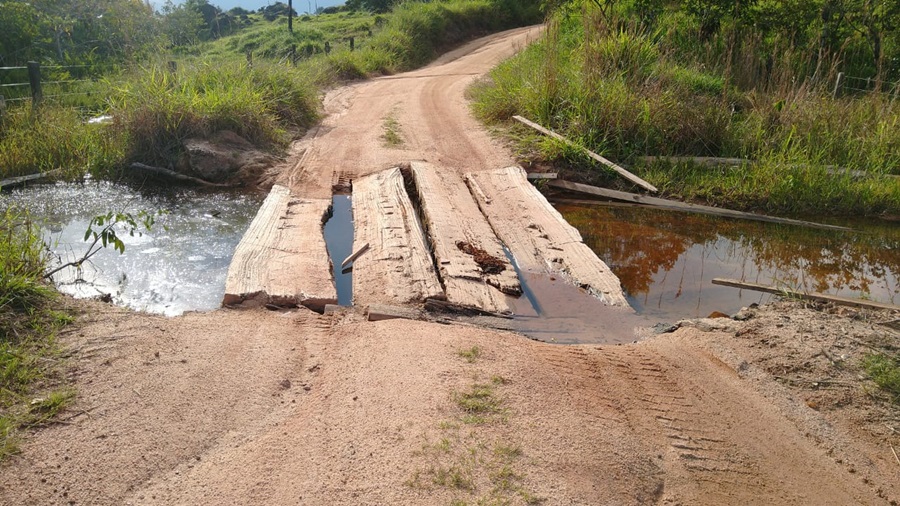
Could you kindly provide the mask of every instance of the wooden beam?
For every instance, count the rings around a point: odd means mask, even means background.
[[[514,119],[544,134],[560,141],[568,145],[584,150],[590,157],[613,170],[629,181],[651,192],[656,193],[658,192],[657,188],[651,184],[609,160],[571,141],[566,138],[523,117],[519,116],[513,116]]]
[[[143,172],[150,175],[160,177],[171,180],[211,187],[221,187],[225,188],[237,186],[233,184],[215,183],[190,176],[165,168],[148,165],[136,162],[129,165],[129,169],[134,171]]]
[[[872,301],[842,297],[819,293],[806,293],[793,290],[723,278],[713,278],[712,283],[718,285],[750,290],[806,300],[810,300],[848,306],[872,309],[889,310],[895,311],[900,310],[900,306]]]
[[[359,251],[364,243],[370,243],[369,251],[355,260],[353,267],[353,305],[367,306],[378,304],[398,306],[423,303],[428,298],[445,298],[444,291],[441,287],[425,235],[407,191],[403,177],[398,167],[353,180],[354,251]]]
[[[631,309],[618,278],[604,262],[584,243],[578,230],[571,226],[534,186],[527,181],[525,171],[519,167],[469,173],[465,177],[470,186],[477,186],[481,191],[473,193],[482,212],[487,218],[494,231],[510,251],[521,273],[546,273],[567,281],[583,289],[609,306]]]
[[[539,180],[558,179],[558,173],[528,173],[527,176],[528,180]]]
[[[419,198],[424,225],[433,245],[433,252],[449,303],[473,307],[492,313],[510,312],[511,308],[506,295],[518,296],[523,292],[514,268],[505,255],[503,245],[480,210],[462,177],[454,170],[445,170],[423,161],[412,161],[411,166],[413,179]]]
[[[662,161],[674,163],[691,163],[702,166],[713,167],[725,166],[734,167],[758,163],[755,160],[738,158],[701,157],[679,156],[641,156],[636,159],[642,162],[647,163]],[[823,167],[827,174],[836,175],[848,175],[855,178],[877,177],[882,176],[893,179],[900,179],[900,175],[871,173],[867,171],[851,169],[834,165],[827,165]],[[783,166],[790,168],[802,168],[810,164],[784,164]]]
[[[323,225],[331,204],[331,199],[302,199],[295,196],[285,187],[275,184],[236,249],[227,276],[223,305],[239,304],[250,299],[279,306],[305,306],[315,310],[323,310],[326,304],[337,304],[337,293],[332,279],[331,264],[323,234]]]
[[[561,180],[548,181],[549,186],[566,190],[617,200],[665,209],[691,212],[742,219],[793,225],[832,230],[847,231],[853,231],[850,228],[791,219],[763,215],[688,203],[608,189]]]

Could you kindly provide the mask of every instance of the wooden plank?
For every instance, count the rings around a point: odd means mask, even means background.
[[[900,306],[872,301],[842,297],[819,293],[809,293],[799,292],[794,290],[724,278],[713,278],[712,283],[718,285],[750,290],[779,295],[804,300],[810,300],[848,306],[872,309],[890,310],[895,311],[900,310]]]
[[[528,173],[526,177],[530,180],[558,179],[558,173]]]
[[[671,210],[686,211],[704,214],[759,221],[801,226],[831,230],[852,231],[850,228],[791,219],[763,215],[688,203],[608,189],[561,180],[547,182],[552,187],[601,197]]]
[[[466,174],[467,183],[478,185],[482,192],[473,192],[482,211],[499,237],[511,252],[520,270],[527,272],[546,273],[560,277],[586,290],[609,306],[629,308],[618,278],[611,271],[583,242],[580,235],[528,181],[524,170],[519,167],[510,167],[502,169]]]
[[[37,174],[33,174],[0,180],[0,189],[7,189],[22,185],[29,182],[37,181],[59,175],[63,171],[57,169]]]
[[[603,157],[571,141],[566,138],[523,117],[519,116],[513,116],[514,119],[544,134],[573,147],[583,150],[593,159],[613,170],[629,181],[653,193],[659,192],[656,187],[618,165]]]
[[[400,306],[392,306],[377,304],[372,304],[367,309],[367,321],[380,321],[394,319],[421,320],[424,318],[422,310]]]
[[[504,294],[519,296],[522,290],[514,268],[506,257],[502,244],[481,212],[461,176],[454,170],[440,170],[430,163],[414,161],[411,165],[413,178],[421,204],[424,225],[432,241],[434,256],[444,285],[447,301],[453,304],[477,308],[492,313],[503,313],[512,311]]]
[[[231,305],[253,300],[283,306],[303,305],[316,310],[323,310],[325,304],[337,304],[337,295],[331,273],[331,264],[323,234],[323,225],[331,205],[331,199],[301,199],[296,197],[285,187],[276,184],[272,189],[238,246],[228,271],[224,304]]]
[[[444,298],[444,293],[439,281],[422,228],[405,188],[404,181],[399,169],[395,168],[353,180],[354,251],[360,249],[363,244],[370,243],[369,251],[356,260],[353,267],[353,304],[364,305],[380,304],[393,305],[419,304],[430,298]]]

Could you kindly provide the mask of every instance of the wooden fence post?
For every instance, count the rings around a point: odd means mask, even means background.
[[[331,50],[331,46],[329,42],[330,41],[326,41],[324,47],[325,55],[330,54]]]
[[[42,99],[41,79],[40,70],[40,63],[31,61],[26,64],[27,66],[29,79],[32,95],[32,105],[34,109],[39,106]]]
[[[4,96],[0,94],[0,123],[2,123],[3,118],[6,112],[6,101]],[[2,127],[2,124],[0,124],[0,127]]]
[[[349,39],[350,49],[351,52],[355,50],[355,38],[351,36]]]
[[[839,94],[840,87],[842,83],[844,77],[844,73],[843,72],[839,72],[836,79],[833,91],[833,98],[837,98]]]
[[[248,67],[251,67],[252,69],[253,63],[253,56],[252,51],[247,51],[246,55]]]
[[[168,61],[167,64],[168,69],[171,74],[175,74],[177,71],[177,62],[175,61]]]

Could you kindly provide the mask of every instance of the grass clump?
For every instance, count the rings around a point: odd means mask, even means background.
[[[0,218],[0,461],[18,451],[19,429],[47,423],[69,403],[74,395],[70,390],[54,388],[59,383],[55,332],[72,320],[68,315],[51,309],[56,293],[44,280],[47,257],[45,248],[36,227],[24,214],[8,209]]]
[[[873,381],[883,390],[890,395],[894,402],[900,404],[900,359],[883,354],[878,353],[868,355],[863,362],[863,366],[866,372]]]
[[[481,349],[477,346],[472,346],[471,348],[459,350],[457,353],[458,356],[464,359],[471,364],[476,362],[481,356]]]
[[[383,121],[383,127],[384,131],[382,138],[386,146],[392,148],[398,148],[404,146],[404,141],[401,135],[401,129],[399,121],[396,118],[396,112],[392,111]]]

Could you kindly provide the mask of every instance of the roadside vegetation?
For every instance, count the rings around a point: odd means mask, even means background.
[[[900,8],[866,2],[815,0],[781,3],[759,0],[738,3],[715,0],[696,0],[691,2],[574,0],[561,3],[548,21],[546,37],[494,71],[474,92],[477,113],[488,122],[502,123],[518,113],[630,168],[670,196],[734,208],[786,214],[893,215],[900,213],[900,179],[887,177],[900,175],[900,107],[897,84],[900,79]],[[584,180],[620,186],[615,178],[591,165],[590,160],[575,150],[513,126],[510,134],[519,144],[523,159],[553,163]],[[736,168],[715,168],[694,164],[641,161],[643,157],[731,157],[755,161]]]
[[[36,227],[26,216],[8,208],[0,217],[0,460],[18,452],[21,431],[47,422],[68,404],[75,394],[62,384],[55,335],[58,330],[73,320],[70,315],[55,308],[56,291],[44,280],[46,261],[45,247]]]

